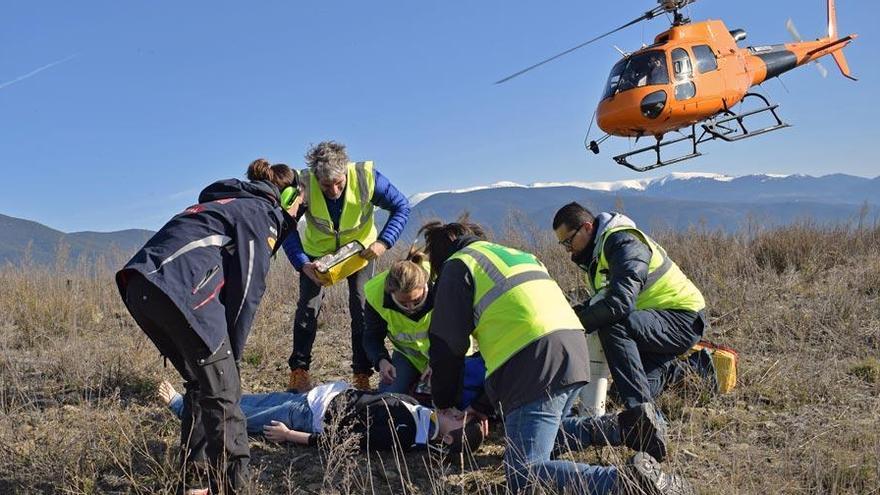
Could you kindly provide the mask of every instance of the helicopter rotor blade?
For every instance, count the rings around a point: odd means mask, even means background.
[[[786,28],[796,42],[801,42],[802,38],[797,29],[792,19],[790,17],[786,22]]]
[[[585,42],[559,53],[497,81],[493,84],[500,84],[516,77],[554,60],[619,31],[637,23],[642,21],[651,19],[664,12],[663,7],[656,7],[639,17],[621,26],[603,34],[595,37]]]
[[[786,22],[786,28],[796,42],[802,42],[802,38],[795,25],[790,17]],[[817,60],[812,61],[822,78],[827,78],[828,72],[826,68]]]

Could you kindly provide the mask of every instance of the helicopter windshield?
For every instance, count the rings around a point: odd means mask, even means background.
[[[669,80],[668,70],[666,62],[665,52],[661,50],[652,50],[633,55],[618,62],[612,69],[608,79],[602,99],[610,97],[618,93],[629,89],[651,85],[667,84]]]

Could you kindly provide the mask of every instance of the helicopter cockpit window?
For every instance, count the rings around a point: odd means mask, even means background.
[[[615,64],[612,69],[606,84],[605,90],[602,96],[602,100],[614,95],[617,91],[618,84],[621,76],[629,61],[628,59],[624,59]]]
[[[716,70],[717,68],[717,60],[713,52],[712,48],[706,45],[697,45],[692,47],[693,52],[697,62],[697,71],[700,73],[704,73]]]
[[[665,56],[665,52],[660,50],[653,50],[633,55],[619,62],[613,67],[607,83],[603,99],[633,88],[655,85],[666,84],[670,81]]]
[[[691,61],[687,51],[681,48],[677,48],[672,51],[671,56],[675,81],[682,81],[691,79],[693,75],[693,71]]]

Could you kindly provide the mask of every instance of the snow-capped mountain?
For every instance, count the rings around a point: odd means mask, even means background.
[[[668,175],[632,180],[597,182],[538,182],[526,185],[507,181],[455,190],[420,193],[410,198],[414,206],[410,228],[416,229],[421,222],[430,218],[453,219],[466,210],[473,219],[497,229],[509,226],[512,218],[519,222],[531,222],[540,228],[547,228],[556,210],[567,202],[577,201],[595,210],[623,210],[641,224],[681,229],[696,225],[733,231],[747,223],[774,226],[808,219],[821,223],[854,223],[859,221],[880,222],[880,177],[872,179],[841,174],[821,176],[761,174],[736,177],[709,173],[674,173]]]
[[[574,187],[591,190],[609,192],[623,190],[644,191],[650,186],[656,183],[662,184],[672,180],[686,180],[698,178],[727,182],[733,180],[733,177],[719,174],[707,173],[674,173],[661,177],[613,181],[581,182],[538,182],[526,185],[508,181],[503,181],[484,186],[477,186],[453,190],[418,193],[410,197],[410,202],[414,205],[433,195],[446,193],[451,194],[470,192],[478,190],[514,187],[529,188]]]

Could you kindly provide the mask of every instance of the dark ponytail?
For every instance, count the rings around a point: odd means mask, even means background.
[[[423,235],[426,242],[425,251],[430,259],[432,274],[439,275],[441,265],[455,252],[454,247],[457,240],[462,237],[471,236],[484,241],[487,237],[483,227],[470,221],[468,214],[464,214],[455,222],[445,224],[435,221],[424,224],[419,230],[417,235]]]
[[[285,164],[280,164],[270,165],[268,161],[262,158],[258,158],[249,165],[247,171],[247,179],[253,181],[266,181],[272,183],[281,190],[291,186],[296,187],[297,183],[297,174],[289,167]]]

